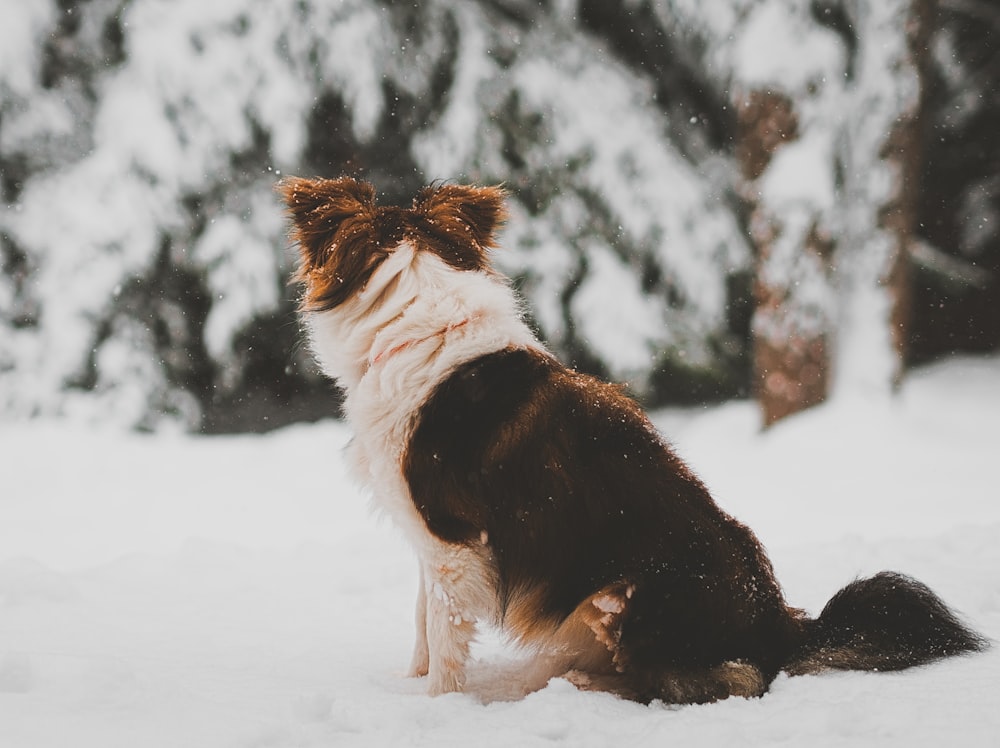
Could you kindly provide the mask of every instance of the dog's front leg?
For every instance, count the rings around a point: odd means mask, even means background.
[[[484,584],[477,560],[468,551],[453,550],[444,558],[439,558],[426,564],[424,570],[426,609],[426,626],[429,660],[428,692],[432,695],[461,691],[465,684],[465,669],[471,643],[475,635],[478,608],[477,597],[481,593],[476,586]]]
[[[415,620],[416,636],[413,654],[407,677],[420,677],[428,674],[429,668],[429,655],[427,631],[427,609],[426,586],[423,568],[421,565],[416,605]]]

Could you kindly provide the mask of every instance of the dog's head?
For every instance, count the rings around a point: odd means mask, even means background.
[[[415,198],[411,207],[376,206],[373,185],[347,177],[336,179],[293,178],[283,179],[278,186],[293,220],[292,238],[300,247],[300,265],[297,279],[306,286],[301,305],[303,311],[318,312],[332,310],[363,290],[373,274],[401,243],[408,242],[418,251],[432,252],[451,267],[460,270],[484,270],[489,267],[487,251],[494,246],[496,232],[505,217],[504,192],[501,188],[452,185],[424,188]]]

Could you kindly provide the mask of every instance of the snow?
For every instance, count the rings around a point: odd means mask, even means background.
[[[615,362],[616,379],[643,371],[657,351],[652,343],[668,329],[660,306],[654,298],[642,294],[637,277],[622,260],[600,244],[592,244],[586,253],[589,270],[572,299],[571,309],[580,321],[580,331],[591,347],[602,359]],[[588,315],[587,310],[603,310],[599,314],[592,311]]]
[[[45,27],[50,21],[53,13],[50,5],[37,2],[26,4],[19,0],[0,0],[0,17],[4,17],[4,22],[0,28],[0,94],[5,93],[4,88],[21,95],[31,91],[33,78],[37,72],[30,60],[30,51],[44,32]]]
[[[463,6],[456,9],[456,23],[459,27],[459,47],[455,53],[462,62],[456,66],[455,79],[448,97],[448,104],[437,123],[416,137],[412,150],[429,182],[439,179],[446,179],[463,172],[472,159],[477,141],[483,138],[487,129],[483,109],[477,97],[478,90],[484,81],[498,77],[499,71],[490,56],[489,41],[484,22],[475,7]]]
[[[747,85],[759,87],[778,85],[792,91],[803,91],[812,86],[820,86],[827,81],[830,70],[844,70],[844,49],[834,33],[818,25],[812,20],[810,7],[794,0],[773,0],[759,4],[751,13],[731,51],[734,57],[732,67],[738,70],[741,81]]]
[[[724,315],[724,278],[719,275],[718,266],[730,267],[746,259],[735,223],[721,209],[704,178],[672,148],[664,148],[659,140],[667,123],[648,103],[653,99],[651,85],[630,78],[625,71],[602,57],[602,50],[576,43],[559,47],[547,39],[540,55],[528,58],[515,73],[525,107],[540,112],[555,138],[540,157],[543,164],[579,164],[580,190],[603,195],[613,218],[618,221],[616,244],[633,243],[651,248],[664,269],[684,289],[699,289],[688,301],[708,327]],[[602,149],[593,150],[593,143],[602,143]]]
[[[395,530],[369,517],[363,494],[347,481],[341,455],[349,430],[338,422],[298,425],[266,436],[208,437],[121,434],[51,421],[0,425],[4,478],[0,532],[0,745],[12,748],[154,746],[531,746],[792,745],[990,746],[1000,732],[1000,653],[996,651],[897,674],[847,673],[777,680],[766,697],[694,707],[641,706],[603,694],[579,692],[563,679],[528,697],[519,696],[520,658],[489,634],[478,644],[466,694],[429,699],[421,681],[402,677],[410,654],[416,575],[412,556]],[[754,527],[769,549],[790,600],[816,613],[833,592],[856,575],[891,567],[924,580],[987,636],[1000,637],[1000,511],[994,470],[1000,434],[1000,357],[957,359],[915,372],[893,400],[854,392],[760,432],[758,416],[749,402],[656,414],[656,421],[729,511]]]
[[[794,140],[777,150],[767,170],[760,180],[759,187],[762,199],[779,213],[784,209],[789,209],[798,204],[813,206],[825,212],[836,208],[836,188],[829,165],[833,162],[834,145],[830,133],[821,130],[817,132],[810,132],[804,137]]]
[[[215,299],[205,323],[204,341],[209,351],[216,360],[224,360],[233,343],[232,331],[250,322],[257,315],[278,306],[281,287],[274,275],[275,248],[270,238],[284,230],[284,217],[278,205],[267,197],[253,194],[248,197],[250,204],[245,216],[223,215],[213,220],[196,245],[193,253],[207,269],[206,282]]]
[[[323,35],[319,47],[322,58],[322,70],[328,70],[327,78],[341,88],[352,115],[354,134],[363,140],[374,135],[385,105],[382,94],[383,82],[379,61],[388,51],[383,20],[377,10],[367,3],[349,2],[346,8],[335,11],[332,18],[326,19],[328,31]]]

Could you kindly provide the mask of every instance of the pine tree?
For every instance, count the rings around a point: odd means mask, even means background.
[[[386,201],[407,200],[422,183],[443,179],[507,183],[515,218],[498,262],[519,278],[538,326],[555,348],[584,367],[634,382],[638,394],[656,392],[655,372],[667,366],[723,379],[735,343],[726,329],[727,277],[746,265],[746,248],[716,180],[704,178],[670,143],[671,122],[656,105],[648,79],[620,64],[565,11],[530,4],[430,2],[415,6],[360,0],[323,5],[233,1],[172,3],[169,11],[148,0],[54,3],[27,17],[16,91],[3,90],[2,158],[7,208],[0,218],[11,310],[1,322],[16,333],[4,340],[4,410],[9,413],[83,413],[154,429],[164,419],[202,428],[231,428],[268,413],[300,417],[293,395],[307,407],[326,387],[298,351],[282,215],[270,189],[280,172],[354,173],[374,181]]]
[[[353,175],[372,180],[385,202],[406,202],[421,185],[437,180],[503,183],[510,192],[512,219],[495,259],[517,281],[540,334],[556,352],[580,368],[628,382],[650,404],[731,397],[754,385],[768,424],[837,390],[887,389],[898,379],[909,339],[918,361],[959,343],[989,348],[1000,341],[995,299],[1000,269],[1000,186],[996,174],[995,41],[1000,19],[986,0],[719,0],[710,4],[686,0],[432,0],[418,4],[355,0],[334,3],[176,0],[167,7],[151,0],[43,0],[22,4],[0,29],[0,408],[5,417],[65,413],[153,429],[168,423],[209,430],[260,428],[334,412],[335,401],[298,340],[284,220],[272,188],[280,174]],[[947,318],[956,307],[967,312],[966,331]],[[957,287],[961,308],[945,295]]]

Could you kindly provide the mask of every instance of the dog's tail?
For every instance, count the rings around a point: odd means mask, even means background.
[[[909,577],[891,572],[882,572],[870,578],[856,580],[837,593],[827,604],[817,619],[803,621],[802,640],[784,670],[793,676],[831,669],[889,671],[922,665],[946,657],[980,651],[988,647],[988,640],[967,627],[927,586]]]

